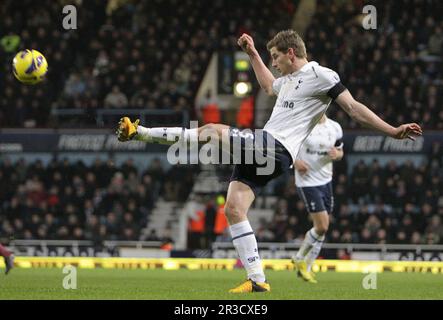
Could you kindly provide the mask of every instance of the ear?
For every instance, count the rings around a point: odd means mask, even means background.
[[[296,57],[296,53],[294,48],[288,48],[287,55],[288,53],[290,58],[294,58]]]

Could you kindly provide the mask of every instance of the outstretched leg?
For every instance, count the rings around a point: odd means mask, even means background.
[[[228,141],[229,130],[229,126],[222,124],[209,124],[196,128],[190,129],[179,127],[159,127],[149,128],[139,125],[139,121],[137,119],[133,124],[128,117],[124,117],[120,121],[116,132],[119,140],[121,141],[136,140],[150,143],[173,144],[179,139],[183,139],[184,143],[189,143],[191,140],[205,142],[209,137],[218,141]]]

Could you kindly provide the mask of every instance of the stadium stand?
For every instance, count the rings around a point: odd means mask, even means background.
[[[408,161],[400,165],[394,159],[382,167],[376,159],[368,163],[361,161],[350,170],[350,175],[343,171],[336,171],[334,182],[335,202],[335,211],[331,218],[331,225],[327,235],[327,243],[358,243],[443,244],[443,230],[441,226],[441,220],[443,215],[442,172],[441,166],[442,156],[440,151],[430,157],[427,163],[419,167]],[[272,203],[257,206],[273,211],[273,215],[266,221],[262,221],[257,224],[263,237],[261,241],[291,242],[297,239],[302,239],[309,224],[303,202],[296,194],[293,179],[288,179],[283,185],[284,195],[276,198],[277,206],[275,210]]]
[[[443,129],[443,113],[441,109],[443,93],[443,65],[442,61],[443,45],[442,22],[440,17],[443,13],[441,6],[437,6],[437,1],[403,1],[399,2],[373,1],[366,3],[376,7],[379,16],[377,30],[366,30],[361,27],[361,9],[366,2],[358,1],[356,7],[350,2],[341,8],[335,1],[318,1],[316,12],[309,27],[305,38],[310,58],[329,66],[340,74],[343,82],[353,93],[355,97],[364,103],[390,123],[420,122],[425,129]],[[353,121],[339,108],[332,108],[331,118],[336,119],[345,129],[357,128],[358,124]]]
[[[163,200],[182,203],[187,199],[194,176],[198,171],[198,166],[172,167],[168,170],[164,169],[159,161],[155,160],[140,172],[130,159],[117,168],[112,160],[104,161],[97,159],[90,167],[80,161],[73,163],[66,159],[60,160],[54,159],[45,166],[40,159],[28,164],[23,158],[14,163],[6,159],[1,161],[0,170],[1,187],[0,194],[0,233],[4,239],[91,240],[99,241],[108,240],[162,240],[152,238],[151,230],[158,226],[153,219],[156,215],[152,214]],[[167,220],[157,232],[158,237],[162,236],[163,230],[167,228]]]
[[[6,36],[20,30],[20,44],[15,48],[39,47],[51,61],[50,81],[39,87],[24,87],[17,84],[11,73],[0,84],[1,110],[14,106],[14,113],[0,112],[0,126],[53,127],[58,122],[50,116],[51,110],[71,108],[86,110],[88,115],[93,115],[97,108],[134,108],[186,110],[194,117],[194,101],[197,90],[212,53],[216,50],[234,50],[238,35],[245,31],[257,35],[257,46],[263,50],[267,39],[281,27],[286,26],[295,7],[285,0],[260,2],[260,7],[250,7],[248,2],[224,1],[179,1],[175,0],[161,1],[127,1],[111,12],[107,12],[106,1],[85,1],[77,9],[83,11],[78,20],[79,29],[68,32],[62,29],[56,16],[62,11],[62,2],[45,1],[46,6],[30,1],[25,1],[18,10],[14,1],[8,0],[0,6],[4,12],[16,12],[15,16],[0,20],[0,27]],[[96,125],[94,117],[77,117],[71,125]],[[15,51],[0,50],[6,71]],[[170,16],[174,12],[173,17],[168,21],[163,17]],[[36,10],[40,13],[37,19],[34,15]],[[223,8],[232,7],[229,12]],[[272,19],[273,27],[268,28]]]
[[[130,160],[117,168],[112,161],[104,162],[98,159],[90,166],[86,166],[81,162],[71,163],[66,159],[60,161],[54,160],[45,167],[40,160],[27,164],[23,159],[14,164],[7,160],[2,161],[0,167],[1,188],[0,196],[1,206],[0,225],[3,237],[12,237],[22,239],[62,239],[93,240],[97,235],[107,240],[135,240],[146,239],[146,234],[141,233],[142,228],[150,229],[150,215],[159,196],[166,200],[184,203],[187,199],[198,172],[198,166],[174,166],[167,171],[163,170],[160,163],[155,161],[141,172]],[[375,158],[371,163],[360,162],[351,169],[348,175],[346,166],[336,172],[334,185],[336,207],[327,241],[334,243],[404,243],[443,244],[443,231],[441,224],[443,213],[443,179],[443,147],[436,145],[427,163],[418,167],[410,162],[399,165],[393,160],[382,167]],[[276,184],[270,195],[263,195],[258,198],[251,214],[251,223],[258,227],[257,238],[261,241],[289,242],[304,236],[304,231],[309,224],[303,203],[296,194],[293,179],[289,177]]]
[[[0,127],[32,127],[51,128],[60,124],[51,115],[53,110],[77,108],[92,116],[98,108],[166,109],[185,110],[194,118],[194,99],[212,52],[219,50],[234,50],[238,34],[250,31],[264,57],[266,41],[278,30],[289,27],[291,17],[297,7],[292,0],[265,0],[251,9],[248,1],[141,0],[136,3],[129,1],[111,11],[102,0],[83,1],[80,5],[79,31],[61,30],[60,15],[63,1],[22,1],[4,0],[0,5],[0,28],[2,69],[6,71],[15,52],[24,47],[38,47],[50,61],[49,81],[39,86],[31,87],[18,84],[10,71],[0,78]],[[104,159],[90,166],[68,160],[54,160],[46,166],[41,161],[12,163],[6,158],[0,158],[0,235],[5,239],[151,240],[159,240],[161,229],[158,234],[144,233],[144,227],[150,232],[152,213],[159,199],[181,203],[186,201],[199,171],[199,166],[175,166],[166,172],[157,165],[153,168],[138,168],[130,161],[119,167]],[[417,121],[426,129],[443,129],[442,97],[443,9],[436,1],[373,1],[383,18],[377,30],[367,31],[357,27],[357,18],[365,1],[353,1],[354,5],[339,8],[337,2],[320,0],[305,37],[310,58],[338,71],[345,85],[362,101],[390,123]],[[412,243],[443,244],[443,193],[443,148],[436,144],[426,162],[419,167],[409,162],[399,164],[394,160],[385,166],[376,161],[362,162],[351,168],[341,164],[336,167],[335,184],[336,209],[326,241],[333,243]],[[291,178],[280,180],[268,194],[257,199],[254,209],[257,214],[251,223],[258,228],[257,237],[259,241],[287,242],[302,237],[308,225],[303,203],[296,195]],[[336,106],[332,106],[330,117],[337,120],[346,130],[358,128],[356,124]],[[70,125],[97,125],[93,117],[76,117]],[[167,221],[154,220],[167,229]],[[164,19],[171,12],[175,12],[171,20]]]

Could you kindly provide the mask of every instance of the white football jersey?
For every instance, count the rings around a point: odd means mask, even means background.
[[[334,98],[344,90],[337,73],[330,69],[320,66],[317,62],[311,61],[296,72],[276,79],[273,83],[273,90],[278,96],[270,118],[263,128],[285,146],[294,160],[295,160],[303,142],[321,118]]]
[[[307,163],[310,168],[305,174],[301,175],[295,169],[295,182],[297,187],[309,187],[325,185],[332,180],[333,170],[333,165],[328,153],[333,147],[342,148],[344,144],[340,141],[343,137],[343,132],[341,126],[336,122],[328,118],[323,122],[316,125],[302,145],[297,158]]]

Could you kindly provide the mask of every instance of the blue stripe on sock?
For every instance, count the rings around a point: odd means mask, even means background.
[[[250,235],[254,235],[254,232],[249,232],[242,234],[233,238],[232,237],[232,241],[236,240],[236,239]]]
[[[316,241],[319,242],[324,242],[320,240],[313,236],[311,230],[308,231],[310,232],[308,232],[311,237]]]

